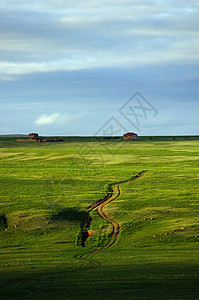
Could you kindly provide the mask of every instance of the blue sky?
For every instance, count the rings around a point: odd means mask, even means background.
[[[184,135],[199,134],[199,1],[149,1],[145,0],[133,1],[128,0],[120,1],[116,0],[104,1],[68,1],[34,0],[30,3],[23,0],[0,1],[0,134],[22,133],[37,132],[42,135],[100,135],[106,131],[110,134],[122,134],[126,131],[134,131],[141,135]],[[121,113],[121,108],[126,104],[126,115]],[[140,106],[141,101],[146,110],[142,111]],[[130,104],[128,100],[135,95]]]

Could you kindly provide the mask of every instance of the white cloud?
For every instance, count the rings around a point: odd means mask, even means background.
[[[60,113],[54,113],[50,115],[48,115],[44,114],[39,117],[35,120],[35,124],[38,125],[45,125],[52,124],[57,121],[60,116]]]
[[[56,126],[56,128],[61,128],[66,125],[74,123],[72,124],[74,124],[80,120],[80,119],[85,117],[88,114],[84,111],[79,112],[81,113],[75,114],[71,114],[66,112],[60,113],[54,113],[47,115],[48,114],[43,114],[40,116],[34,121],[35,125],[39,126],[52,125],[52,124]]]

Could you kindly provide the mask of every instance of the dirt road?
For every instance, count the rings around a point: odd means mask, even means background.
[[[121,229],[120,224],[115,220],[108,215],[105,211],[105,207],[111,202],[118,198],[121,194],[121,185],[125,184],[129,182],[137,180],[146,175],[147,171],[142,171],[138,176],[132,179],[126,181],[119,184],[115,184],[113,188],[113,192],[110,198],[107,199],[101,203],[97,206],[97,211],[98,215],[112,225],[112,234],[109,241],[102,249],[107,248],[109,248],[115,244],[119,236]]]
[[[106,245],[99,249],[97,249],[81,254],[74,256],[78,259],[84,262],[90,263],[90,266],[87,267],[91,269],[99,267],[101,264],[97,261],[90,258],[90,255],[100,252],[105,249],[108,248],[112,247],[116,242],[117,241],[121,231],[121,228],[119,223],[108,215],[105,210],[106,206],[113,201],[118,198],[121,194],[121,185],[137,180],[146,175],[148,171],[143,171],[139,173],[139,174],[132,178],[128,180],[114,184],[113,187],[111,185],[111,193],[109,190],[109,194],[107,194],[105,198],[96,203],[93,204],[88,208],[90,212],[91,211],[97,208],[97,212],[100,217],[108,222],[112,227],[112,232],[109,240]]]

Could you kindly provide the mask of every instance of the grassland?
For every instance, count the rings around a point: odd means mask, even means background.
[[[0,251],[0,296],[5,299],[198,299],[199,291],[199,276],[198,272],[199,258],[199,191],[198,187],[199,177],[199,141],[192,138],[168,138],[145,139],[131,142],[84,138],[80,139],[68,138],[62,143],[16,143],[13,138],[0,138],[0,234],[1,238]],[[105,197],[109,184],[126,180],[146,169],[148,174],[138,180],[121,185],[121,195],[106,207],[106,212],[120,224],[121,232],[117,241],[113,247],[94,253],[93,250],[103,248],[110,237],[112,227],[97,215],[96,210],[90,213],[92,220],[90,228],[91,235],[86,242],[86,247],[81,247],[79,242],[81,231],[85,224],[89,205]],[[84,260],[78,259],[83,254]]]

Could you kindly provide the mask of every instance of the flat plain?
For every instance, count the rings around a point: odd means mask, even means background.
[[[199,183],[199,140],[179,138],[161,138],[151,139],[145,138],[135,141],[109,140],[90,138],[69,138],[61,143],[16,143],[14,138],[1,138],[0,143],[0,295],[3,299],[199,299]],[[109,186],[120,182],[121,194],[104,208],[108,216],[119,224],[120,232],[116,242],[110,247],[106,247],[113,233],[112,225],[98,215],[96,208],[89,212],[91,222],[88,227],[88,207],[106,197]],[[85,243],[85,247],[81,247],[82,233],[86,229],[90,233]],[[148,171],[145,176],[133,181],[127,181],[140,173]]]

